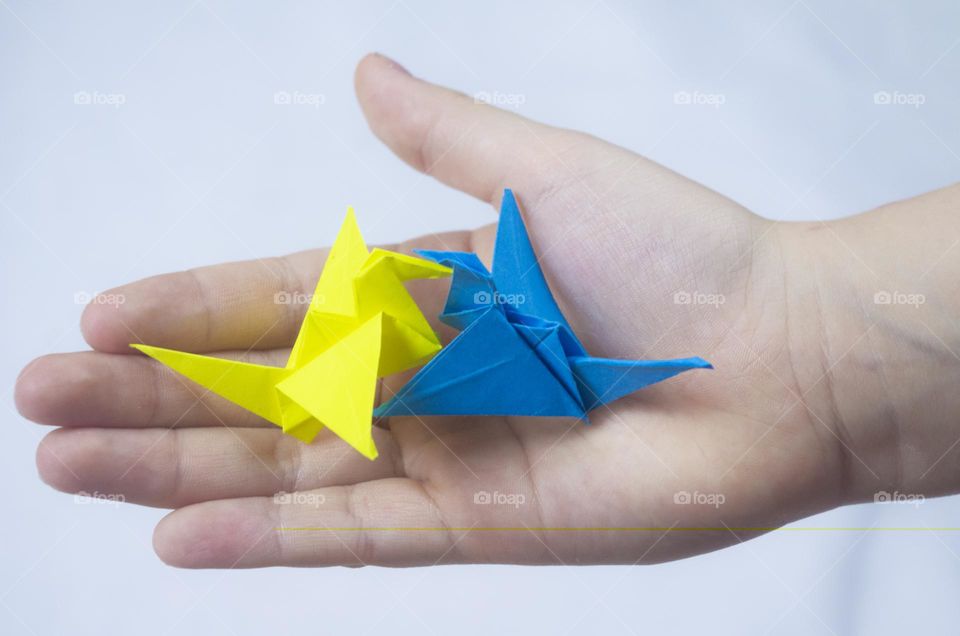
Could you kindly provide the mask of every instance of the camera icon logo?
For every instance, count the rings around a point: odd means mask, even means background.
[[[487,305],[492,304],[493,300],[492,293],[485,291],[480,291],[475,293],[473,298],[474,304],[481,305]]]
[[[680,491],[675,493],[673,499],[675,504],[682,505],[690,504],[692,500],[691,495],[688,491]]]
[[[482,505],[486,505],[492,503],[492,498],[491,494],[487,491],[479,491],[474,494],[474,504]]]

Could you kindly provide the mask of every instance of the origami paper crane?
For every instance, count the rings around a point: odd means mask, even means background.
[[[446,277],[452,270],[431,261],[379,249],[367,250],[351,207],[331,250],[286,365],[282,368],[211,357],[138,344],[130,345],[202,386],[283,428],[284,432],[309,444],[324,425],[370,460],[378,455],[371,433],[377,379],[418,365],[442,348],[438,338],[403,285],[403,280]]]
[[[573,416],[586,419],[586,412],[644,387],[691,369],[713,367],[699,356],[681,359],[636,361],[598,358],[589,356],[567,322],[551,294],[538,263],[512,191],[504,191],[491,274],[473,252],[417,251],[424,256],[453,268],[452,286],[440,320],[462,332],[388,401],[374,411],[377,416],[408,415],[494,415]]]

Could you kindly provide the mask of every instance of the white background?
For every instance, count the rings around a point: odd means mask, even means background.
[[[702,3],[546,2],[431,3],[413,0],[353,3],[97,2],[34,3],[0,0],[0,246],[3,349],[0,376],[5,416],[0,452],[0,487],[6,506],[0,525],[0,634],[96,633],[438,633],[652,633],[897,634],[905,632],[955,633],[960,620],[960,535],[948,532],[784,531],[714,554],[654,567],[537,568],[448,566],[429,569],[178,571],[161,564],[150,548],[151,530],[163,511],[128,506],[80,505],[40,483],[32,456],[45,431],[14,414],[11,390],[18,370],[36,355],[83,348],[74,294],[98,291],[142,276],[201,264],[277,254],[330,243],[347,205],[353,204],[371,243],[492,222],[492,210],[404,167],[368,132],[352,93],[352,67],[367,50],[383,50],[423,77],[466,91],[521,95],[523,115],[595,134],[641,152],[769,217],[790,219],[838,217],[955,182],[960,178],[960,5],[954,2],[832,2],[825,0]],[[944,498],[918,506],[857,506],[802,521],[803,526],[956,526],[958,501]],[[674,104],[677,91],[722,95],[721,107]],[[923,106],[875,104],[874,92],[924,95]],[[274,104],[276,91],[323,96],[321,106]],[[123,96],[123,106],[74,104],[76,93]]]

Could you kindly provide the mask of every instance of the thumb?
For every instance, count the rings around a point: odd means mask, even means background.
[[[405,162],[444,183],[494,205],[497,209],[504,188],[509,187],[521,195],[525,210],[536,212],[549,197],[553,211],[576,219],[586,207],[596,215],[641,201],[648,219],[673,218],[676,222],[729,212],[741,215],[745,210],[716,193],[630,151],[579,132],[548,126],[474,100],[467,96],[414,77],[404,68],[381,54],[370,54],[360,61],[355,74],[355,86],[361,108],[373,132]]]
[[[406,163],[446,184],[497,206],[504,187],[510,187],[523,194],[525,201],[531,206],[545,194],[573,178],[560,164],[563,154],[573,145],[590,142],[613,148],[586,135],[543,125],[477,101],[465,95],[415,78],[399,64],[379,54],[369,54],[358,64],[355,76],[355,86],[360,105],[373,132]]]

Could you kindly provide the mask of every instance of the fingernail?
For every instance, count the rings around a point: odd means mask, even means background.
[[[377,52],[376,51],[375,55],[385,61],[390,67],[403,73],[407,75],[411,75],[411,73],[403,66],[393,59],[381,53]]]

